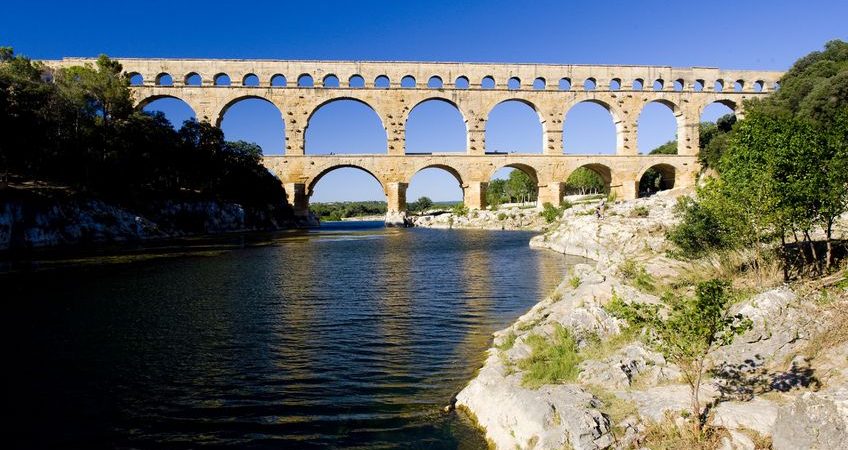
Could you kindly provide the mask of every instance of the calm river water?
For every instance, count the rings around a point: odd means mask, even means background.
[[[246,448],[485,448],[484,438],[460,415],[440,411],[472,377],[491,342],[491,333],[513,322],[559,282],[570,261],[559,255],[528,248],[529,233],[383,228],[381,223],[361,222],[328,225],[318,231],[277,234],[269,245],[238,248],[209,255],[196,254],[116,264],[87,264],[0,275],[6,352],[4,393],[6,437],[17,448],[196,448],[200,446]]]

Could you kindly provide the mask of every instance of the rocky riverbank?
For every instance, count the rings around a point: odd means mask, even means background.
[[[541,207],[510,207],[508,208],[501,208],[494,211],[488,210],[472,211],[464,215],[457,215],[450,212],[408,216],[408,220],[412,226],[419,227],[443,229],[472,229],[541,231],[550,226],[540,215]]]
[[[262,207],[245,207],[239,204],[209,200],[168,200],[147,203],[144,208],[132,208],[81,195],[51,192],[46,194],[39,192],[6,190],[0,200],[0,251],[154,240],[196,235],[251,231],[267,231],[309,225],[295,220],[289,211],[272,206]]]
[[[657,303],[658,286],[706,277],[715,267],[681,262],[666,256],[665,232],[674,222],[674,192],[645,199],[611,205],[602,221],[580,209],[567,210],[558,226],[531,241],[532,246],[595,259],[595,265],[578,265],[554,291],[511,326],[494,334],[494,344],[476,378],[457,395],[456,405],[474,416],[495,448],[578,449],[641,448],[647,435],[662,429],[681,427],[689,404],[689,388],[680,378],[680,370],[624,331],[624,323],[608,314],[604,307],[615,295],[627,301]],[[813,287],[785,286],[773,281],[750,284],[748,298],[734,305],[734,311],[751,318],[754,327],[728,346],[711,354],[712,372],[701,393],[710,425],[716,430],[714,447],[732,449],[845,448],[848,435],[848,283],[838,277]],[[552,338],[562,326],[576,339],[581,359],[573,382],[537,386],[527,383],[522,363],[532,354],[533,340]]]

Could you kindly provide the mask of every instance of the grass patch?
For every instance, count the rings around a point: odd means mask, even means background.
[[[720,448],[722,438],[728,435],[727,429],[714,427],[704,427],[700,433],[695,432],[692,427],[678,427],[670,417],[661,422],[653,422],[648,424],[645,430],[643,439],[639,442],[639,446],[653,450],[676,450],[680,449],[695,450],[712,450]]]
[[[535,389],[543,385],[576,380],[579,373],[578,366],[582,360],[578,352],[577,342],[571,334],[568,329],[559,324],[555,324],[553,336],[548,337],[533,334],[527,337],[525,341],[531,349],[531,355],[527,358],[520,361],[517,366],[525,372],[521,383],[526,387]]]
[[[627,327],[619,334],[602,339],[594,333],[587,338],[587,345],[579,351],[583,360],[602,360],[607,358],[625,346],[637,340],[639,332],[635,327]]]
[[[656,285],[652,276],[648,273],[644,267],[632,260],[625,260],[619,267],[619,271],[623,277],[635,287],[643,292],[652,293],[656,292]]]
[[[644,218],[649,216],[650,210],[645,206],[641,205],[632,209],[630,213],[631,217],[635,217]]]
[[[575,275],[576,276],[572,276],[569,280],[569,284],[573,289],[577,289],[581,284],[581,280],[579,276]]]
[[[506,351],[512,348],[516,342],[517,336],[514,331],[510,331],[501,341],[502,342],[494,347],[502,351]]]
[[[623,437],[623,430],[617,426],[625,419],[631,416],[639,416],[637,407],[633,401],[623,399],[608,391],[598,386],[590,385],[586,389],[601,401],[603,405],[600,409],[604,414],[608,415],[613,426],[613,431],[616,437]]]

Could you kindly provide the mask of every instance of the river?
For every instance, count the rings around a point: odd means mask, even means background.
[[[318,230],[275,234],[265,245],[246,245],[219,251],[189,251],[167,257],[115,263],[101,255],[0,275],[7,361],[4,369],[7,438],[15,448],[195,448],[199,446],[243,448],[486,448],[483,437],[462,414],[441,412],[452,396],[472,378],[491,342],[491,333],[510,324],[553,288],[574,260],[527,247],[532,233],[469,230],[387,229],[378,222],[329,223]]]

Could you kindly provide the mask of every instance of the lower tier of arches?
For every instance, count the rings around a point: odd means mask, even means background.
[[[379,155],[267,156],[263,161],[266,167],[284,183],[289,202],[300,216],[308,214],[309,201],[316,185],[326,174],[341,168],[358,168],[374,177],[385,192],[389,212],[403,212],[406,208],[406,190],[415,174],[424,169],[441,169],[452,175],[462,188],[464,204],[470,209],[482,209],[486,207],[486,189],[494,173],[505,167],[515,168],[524,172],[537,183],[539,204],[561,205],[570,175],[582,168],[596,174],[604,192],[613,192],[618,199],[631,199],[652,194],[664,189],[693,186],[700,167],[697,157],[676,155],[634,156],[607,155],[589,156],[508,154],[510,155],[407,155],[403,156]]]

